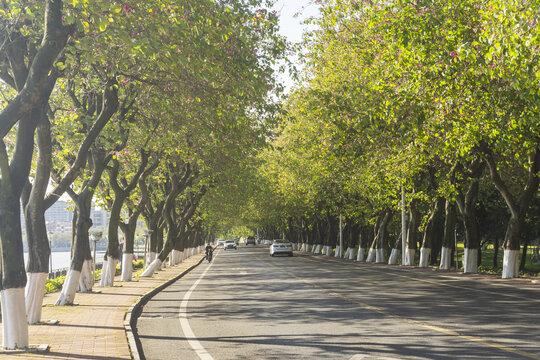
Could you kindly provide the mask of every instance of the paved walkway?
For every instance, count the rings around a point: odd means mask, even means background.
[[[131,355],[124,327],[124,317],[130,306],[143,294],[180,274],[200,261],[204,253],[189,258],[180,264],[156,272],[152,278],[137,278],[130,282],[115,281],[115,287],[95,287],[93,291],[101,291],[101,293],[77,293],[74,306],[53,306],[60,293],[48,294],[45,298],[41,321],[58,320],[58,325],[29,325],[29,339],[31,345],[47,344],[51,347],[49,352],[42,353],[19,351],[0,351],[0,359],[100,359],[104,360],[131,359]]]

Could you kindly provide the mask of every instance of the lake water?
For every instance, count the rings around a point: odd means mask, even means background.
[[[51,253],[52,257],[52,269],[55,270],[66,268],[69,268],[70,264],[71,251],[54,251]],[[96,254],[97,263],[102,263],[104,257],[105,251],[97,251]],[[25,267],[27,263],[28,254],[26,251],[24,254]],[[142,254],[140,250],[135,253]]]
[[[56,270],[70,267],[70,263],[71,251],[61,251],[59,252],[51,252],[52,262],[52,270]],[[102,251],[96,251],[97,264],[103,262],[104,252]],[[25,267],[27,262],[28,253],[24,252],[25,263]]]

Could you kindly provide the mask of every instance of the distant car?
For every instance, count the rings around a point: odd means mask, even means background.
[[[293,244],[288,241],[284,240],[274,240],[272,244],[271,244],[269,248],[270,254],[272,256],[280,254],[285,254],[289,256],[293,256],[293,250],[292,245]]]
[[[232,240],[226,240],[223,247],[224,250],[232,249],[237,250],[237,246],[235,242]]]
[[[217,241],[217,245],[218,247],[221,246],[223,247],[225,243],[226,240],[224,239],[218,239]]]
[[[256,242],[254,237],[253,236],[249,236],[246,240],[246,243],[245,241],[246,246],[252,244],[252,245],[256,245]]]

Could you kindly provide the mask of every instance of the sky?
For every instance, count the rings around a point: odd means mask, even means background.
[[[311,17],[318,16],[319,12],[319,6],[313,2],[315,0],[277,0],[273,8],[278,13],[280,20],[280,32],[289,42],[297,43],[302,40],[302,34],[310,29],[310,27],[302,22]],[[289,92],[294,83],[294,82],[287,74],[283,74],[277,78],[285,85],[286,92]],[[297,63],[297,58],[292,56],[291,60]]]
[[[272,9],[277,11],[280,18],[280,30],[281,34],[293,42],[299,42],[302,38],[302,34],[307,28],[307,26],[301,22],[310,17],[318,15],[318,5],[314,4],[314,0],[278,0]]]

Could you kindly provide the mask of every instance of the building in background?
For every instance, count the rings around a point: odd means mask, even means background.
[[[73,209],[73,204],[59,200],[53,204],[50,208],[46,210],[45,217],[48,234],[70,232],[72,231]],[[90,216],[95,227],[101,227],[106,228],[108,225],[110,214],[103,209],[93,205],[92,207]],[[22,209],[21,210],[21,222],[23,233],[25,233],[25,221]]]

